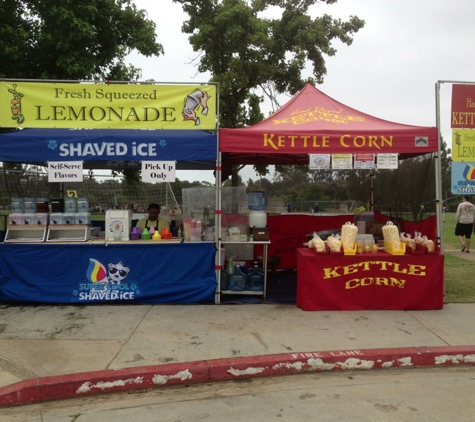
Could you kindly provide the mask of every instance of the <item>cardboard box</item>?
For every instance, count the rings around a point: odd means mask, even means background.
[[[382,223],[372,222],[367,224],[367,234],[370,234],[374,236],[375,237],[382,238],[382,229],[385,224],[386,223]]]
[[[267,228],[250,228],[250,233],[253,237],[253,241],[268,241],[269,239],[269,229]]]

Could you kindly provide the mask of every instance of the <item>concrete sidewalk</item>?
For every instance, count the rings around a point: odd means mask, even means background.
[[[60,306],[0,306],[0,406],[23,404],[45,400],[152,387],[162,385],[291,373],[314,370],[368,369],[409,366],[475,364],[475,304],[446,304],[442,310],[424,311],[354,311],[305,312],[293,305],[252,304],[248,305],[154,305]]]

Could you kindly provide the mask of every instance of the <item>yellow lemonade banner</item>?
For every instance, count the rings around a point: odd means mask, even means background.
[[[173,85],[127,84],[65,83],[6,81],[0,81],[0,127],[21,128],[58,128],[165,129],[193,129],[212,130],[216,129],[217,92],[216,85]]]
[[[452,161],[457,162],[475,162],[475,129],[452,129]]]

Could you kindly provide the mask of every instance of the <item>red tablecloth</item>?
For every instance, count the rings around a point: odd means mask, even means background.
[[[444,288],[444,255],[391,255],[384,252],[349,255],[317,255],[313,249],[299,248],[297,252],[297,288],[296,305],[305,310],[416,310],[439,309],[443,308]]]
[[[308,241],[307,234],[314,232],[334,229],[333,233],[339,233],[343,224],[348,221],[354,222],[354,215],[337,215],[331,216],[311,215],[289,214],[268,217],[267,222],[269,229],[271,245],[269,247],[269,256],[280,256],[280,261],[279,268],[293,269],[297,268],[295,250],[300,247]]]

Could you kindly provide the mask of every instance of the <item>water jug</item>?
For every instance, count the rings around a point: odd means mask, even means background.
[[[263,191],[254,191],[248,193],[248,205],[249,209],[259,211],[266,210],[268,206],[267,192]]]
[[[222,291],[227,290],[228,286],[228,275],[224,269],[221,269],[220,274],[220,290]]]
[[[263,291],[264,287],[264,271],[259,267],[257,262],[254,262],[252,268],[248,270],[247,279],[247,284],[246,289],[250,291]]]
[[[233,274],[229,277],[228,278],[228,290],[237,291],[244,291],[246,288],[246,276],[241,272],[241,268],[239,264],[235,264],[234,270]]]
[[[249,214],[249,227],[262,228],[266,228],[267,226],[267,215],[266,211],[261,211],[251,210]]]
[[[69,212],[74,213],[78,212],[77,198],[65,198],[64,201],[64,206],[65,212]]]
[[[24,199],[22,198],[11,198],[11,213],[23,213],[24,211]]]

